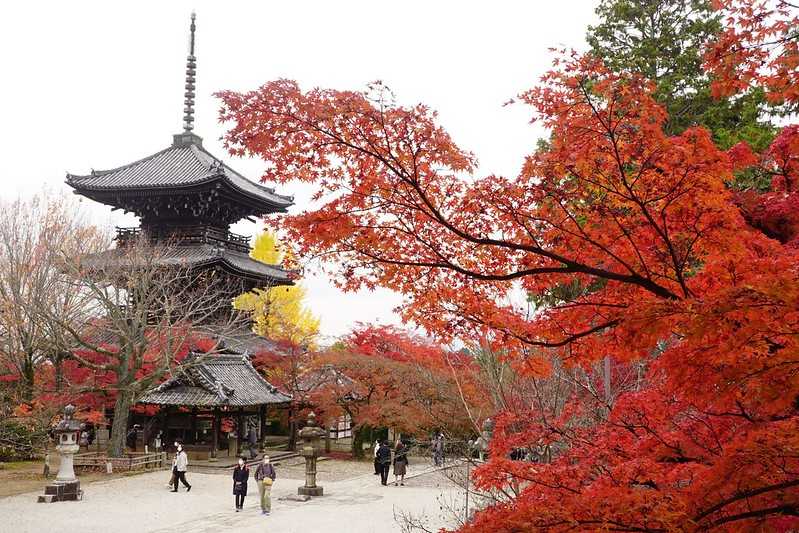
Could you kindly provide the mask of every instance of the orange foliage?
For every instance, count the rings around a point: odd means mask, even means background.
[[[706,55],[706,65],[715,77],[712,86],[714,96],[727,96],[748,90],[752,86],[764,87],[769,100],[775,103],[799,104],[799,35],[796,30],[799,25],[799,5],[788,0],[714,0],[726,23],[726,27]]]
[[[476,472],[477,486],[516,495],[480,511],[461,531],[495,533],[540,530],[670,531],[788,529],[799,527],[799,273],[792,195],[797,178],[795,129],[786,129],[766,154],[753,155],[741,147],[728,153],[718,150],[707,131],[697,127],[672,138],[663,134],[664,110],[652,99],[649,81],[613,73],[594,58],[564,53],[539,85],[521,96],[550,133],[550,143],[528,156],[519,177],[461,177],[476,172],[475,156],[455,145],[426,106],[399,107],[381,84],[364,93],[316,89],[303,93],[295,82],[279,80],[247,93],[222,92],[222,119],[232,123],[226,139],[233,153],[259,155],[271,164],[264,178],[284,182],[295,179],[316,183],[320,207],[285,219],[283,224],[299,254],[326,257],[339,284],[347,290],[386,286],[406,295],[402,314],[446,341],[456,337],[490,342],[521,370],[532,375],[546,375],[553,354],[565,365],[587,367],[607,357],[619,362],[648,361],[641,388],[620,395],[600,423],[578,424],[586,405],[573,400],[553,419],[535,416],[535,407],[521,405],[498,414],[490,461]],[[796,71],[790,42],[782,58],[763,65],[768,71],[752,70],[732,40],[742,26],[756,42],[786,30],[785,13],[774,11],[771,18],[736,19],[719,46],[745,63],[740,90],[759,83],[787,103],[796,100]],[[771,233],[726,186],[735,170],[757,162],[777,173],[771,197],[762,198],[786,219]],[[396,359],[347,355],[339,359],[360,386],[399,396],[391,401],[401,406],[404,390],[394,385]],[[549,443],[556,452],[551,464],[507,460],[513,446]],[[551,297],[552,304],[529,317],[512,302],[518,291]],[[723,5],[744,18],[764,3],[740,0]],[[575,286],[574,293],[554,297],[556,287]],[[377,409],[366,413],[387,424],[387,417]]]
[[[455,375],[446,365],[446,360],[458,358],[431,342],[416,338],[401,330],[390,326],[373,326],[361,324],[349,335],[340,348],[318,355],[310,368],[301,378],[303,392],[307,403],[324,416],[330,418],[348,414],[352,417],[354,426],[391,427],[407,434],[422,434],[444,426],[454,433],[468,434],[472,427],[458,391],[459,384],[466,400],[473,404],[480,404],[476,387],[470,380],[467,372],[459,372],[456,381]]]

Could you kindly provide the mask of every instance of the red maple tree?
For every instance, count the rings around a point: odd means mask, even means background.
[[[551,133],[549,142],[528,156],[518,177],[478,176],[476,158],[456,145],[426,106],[403,107],[378,83],[364,93],[316,89],[304,93],[294,81],[278,80],[249,93],[222,92],[222,120],[232,123],[226,139],[233,153],[260,156],[271,164],[263,179],[284,182],[296,179],[316,183],[320,207],[285,219],[284,226],[301,255],[325,256],[338,283],[347,290],[384,285],[407,297],[402,314],[443,338],[490,339],[523,373],[546,375],[553,354],[565,365],[588,366],[608,356],[619,363],[647,360],[643,387],[621,394],[598,423],[574,424],[585,404],[573,401],[554,419],[542,420],[523,406],[499,413],[489,462],[475,473],[478,487],[508,496],[476,514],[462,531],[592,530],[653,531],[732,530],[799,527],[799,350],[799,287],[793,213],[777,208],[787,219],[777,228],[757,224],[728,186],[735,169],[764,160],[776,174],[774,194],[789,193],[797,179],[795,130],[787,128],[765,155],[747,158],[740,148],[727,154],[716,147],[707,131],[697,127],[672,138],[663,134],[664,110],[653,101],[649,81],[612,73],[596,58],[563,52],[539,85],[521,96]],[[515,445],[544,442],[559,450],[548,464],[511,461],[507,455]],[[745,83],[761,83],[790,102],[795,84],[779,63],[771,74],[752,74]],[[520,289],[529,294],[552,296],[550,305],[527,317],[513,302]]]
[[[450,352],[436,344],[395,327],[360,324],[340,343],[331,349],[316,355],[311,365],[300,378],[299,396],[306,407],[313,408],[322,419],[330,420],[343,415],[350,416],[354,434],[353,453],[360,456],[363,442],[368,442],[369,428],[391,428],[407,435],[422,436],[444,427],[454,436],[469,435],[475,423],[463,406],[466,401],[475,416],[486,416],[485,405],[478,387],[470,377],[469,364],[460,354]]]
[[[796,106],[799,102],[799,9],[796,3],[789,0],[714,0],[726,24],[724,29],[706,54],[706,65],[714,75],[712,87],[715,96],[725,96],[746,91],[754,86],[763,87],[772,102]]]

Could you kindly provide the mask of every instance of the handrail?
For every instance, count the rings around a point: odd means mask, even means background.
[[[250,237],[223,230],[212,226],[200,226],[167,227],[160,230],[144,232],[140,227],[116,227],[117,234],[116,239],[119,245],[123,246],[145,234],[149,235],[152,240],[157,241],[174,240],[177,244],[196,243],[221,245],[228,248],[246,253],[250,253]]]

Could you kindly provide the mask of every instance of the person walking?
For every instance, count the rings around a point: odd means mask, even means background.
[[[380,468],[381,484],[385,486],[387,483],[388,475],[391,463],[391,449],[389,446],[388,441],[383,441],[380,446],[377,452],[377,459]]]
[[[80,432],[79,441],[79,447],[88,450],[89,443],[88,438],[88,431],[84,430]]]
[[[138,424],[134,424],[128,432],[126,436],[126,444],[132,451],[136,452],[136,442],[137,444],[138,431],[140,427]]]
[[[377,458],[377,454],[380,447],[380,441],[376,440],[374,445],[373,452],[374,471],[374,475],[379,475],[380,473],[380,468],[379,463]]]
[[[443,434],[439,433],[434,439],[432,444],[433,450],[433,454],[434,462],[435,466],[443,466],[444,462],[444,443]]]
[[[171,490],[175,484],[177,479],[176,475],[176,471],[174,467],[174,461],[173,464],[173,468],[171,472],[171,476],[167,486],[167,488]],[[179,445],[180,444],[176,441],[175,440],[174,445],[176,455],[177,457],[177,449]]]
[[[258,467],[255,474],[255,478],[258,483],[261,509],[263,515],[269,515],[271,511],[271,492],[272,486],[276,477],[276,473],[274,468],[270,461],[270,457],[265,455],[262,462]]]
[[[93,423],[92,425],[91,422],[88,427],[87,437],[88,439],[88,446],[92,445],[96,437],[96,430]]]
[[[244,457],[239,457],[238,464],[233,471],[233,494],[235,497],[235,507],[237,513],[243,508],[245,498],[247,494],[248,482],[250,472],[246,464]]]
[[[395,480],[394,485],[397,486],[398,484],[404,486],[404,477],[406,474],[407,466],[409,462],[407,455],[409,450],[408,449],[401,440],[398,440],[395,447],[393,464]]]
[[[186,488],[188,493],[191,489],[191,485],[186,480],[185,476],[188,464],[188,458],[186,453],[181,444],[177,444],[177,450],[173,464],[174,489],[171,492],[178,492],[178,482],[182,483]]]

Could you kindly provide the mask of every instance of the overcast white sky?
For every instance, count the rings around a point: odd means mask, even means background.
[[[541,132],[528,124],[529,110],[521,106],[502,107],[502,103],[532,85],[550,64],[549,46],[583,47],[585,29],[594,19],[594,0],[461,1],[313,2],[196,1],[76,2],[27,0],[0,3],[0,102],[3,106],[0,145],[3,198],[32,195],[43,187],[68,191],[63,182],[66,171],[77,173],[120,166],[169,146],[172,134],[181,131],[183,81],[189,13],[196,9],[198,72],[195,132],[202,136],[207,149],[253,180],[259,177],[263,164],[256,160],[233,159],[225,154],[219,141],[224,129],[217,123],[217,103],[211,93],[222,89],[249,90],[277,77],[295,79],[304,87],[362,88],[370,81],[382,79],[404,104],[423,102],[438,110],[441,122],[461,146],[478,154],[481,173],[515,174]],[[310,271],[303,282],[308,289],[310,306],[322,317],[322,333],[333,337],[347,332],[356,321],[400,322],[391,310],[402,301],[397,294],[381,290],[370,293],[342,294],[321,275]],[[130,226],[137,220],[85,199],[83,203],[98,224]],[[278,187],[278,192],[296,195],[295,213],[308,204],[309,187]],[[263,226],[244,222],[234,227],[235,232],[251,234]]]

